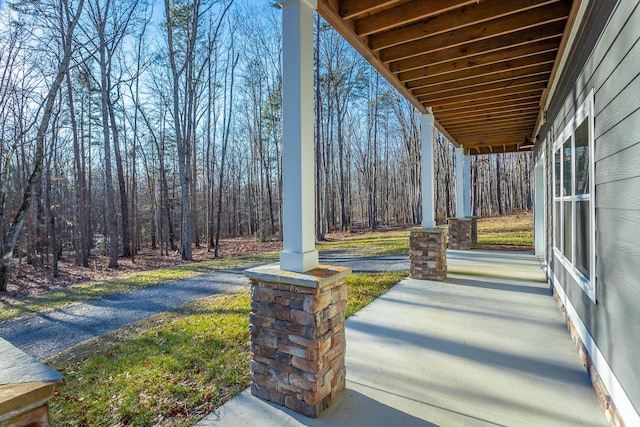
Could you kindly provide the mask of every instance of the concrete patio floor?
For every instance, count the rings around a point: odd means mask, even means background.
[[[488,426],[604,426],[608,424],[545,280],[537,258],[527,253],[484,251],[448,251],[449,278],[444,282],[405,279],[386,294],[347,320],[347,388],[319,418],[312,419],[253,397],[248,389],[200,422],[199,426]]]

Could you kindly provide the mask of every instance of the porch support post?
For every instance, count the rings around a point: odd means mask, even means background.
[[[434,115],[430,112],[421,116],[422,160],[422,227],[410,229],[410,277],[415,279],[428,280],[445,280],[447,273],[446,258],[447,228],[436,228],[435,215],[434,166],[433,151]]]
[[[317,5],[315,0],[287,0],[282,3],[283,11],[283,250],[280,255],[280,268],[287,271],[300,272],[308,271],[318,266],[318,253],[315,246],[314,159],[314,140],[313,71],[314,67],[313,52],[313,13]]]
[[[281,4],[283,9],[283,227],[284,248],[280,255],[280,263],[258,267],[244,272],[250,280],[251,310],[250,316],[251,354],[250,372],[252,382],[251,391],[254,396],[270,401],[311,417],[316,417],[330,405],[346,384],[345,351],[345,321],[347,293],[346,276],[351,272],[350,268],[319,265],[315,241],[314,179],[313,36],[315,0],[283,0]]]
[[[467,214],[467,201],[469,194],[468,182],[470,183],[468,167],[468,156],[464,156],[463,148],[456,148],[456,218],[448,218],[449,232],[449,248],[460,250],[469,250],[475,242],[473,237],[475,229],[477,231],[476,218],[470,218]]]
[[[470,155],[464,155],[463,158],[464,180],[463,188],[464,208],[464,217],[471,217],[471,207],[470,192],[471,188],[470,169]]]
[[[474,216],[472,216],[471,203],[471,178],[470,157],[468,154],[464,156],[463,164],[464,172],[464,217],[470,219],[471,226],[470,247],[472,247],[477,244],[477,218]]]
[[[434,176],[433,141],[434,125],[434,117],[432,113],[428,113],[421,116],[421,120],[422,178],[422,228],[428,229],[432,229],[436,227],[435,218],[435,199]]]
[[[456,166],[455,170],[456,178],[456,218],[461,219],[465,217],[464,200],[464,191],[463,160],[464,156],[462,147],[458,147],[460,148],[456,148]]]

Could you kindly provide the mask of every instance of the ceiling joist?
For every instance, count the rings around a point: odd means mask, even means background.
[[[467,27],[462,30],[454,30],[423,39],[417,40],[388,48],[380,50],[380,59],[384,62],[391,62],[455,46],[473,41],[482,40],[518,31],[547,23],[567,19],[568,9],[563,1],[541,8],[537,8],[532,11],[526,11],[502,17],[493,21],[485,22]]]
[[[404,96],[422,113],[433,111],[436,125],[453,143],[464,147],[465,151],[479,154],[522,150],[523,141],[530,140],[541,110],[540,100],[557,68],[557,61],[566,38],[568,23],[572,23],[576,8],[573,0],[523,0],[508,2],[501,0],[318,0],[318,12],[350,43]]]
[[[369,41],[371,49],[376,50],[390,47],[435,35],[441,33],[496,19],[500,17],[519,12],[534,7],[551,3],[558,0],[525,0],[509,2],[502,0],[488,0],[482,3],[475,2],[439,15],[405,27],[390,30],[371,35]],[[377,31],[371,31],[370,33],[361,35],[368,35]],[[356,32],[358,27],[356,22]]]
[[[478,41],[468,43],[413,57],[408,59],[391,62],[389,66],[391,71],[397,73],[448,62],[457,61],[467,58],[470,62],[481,61],[483,56],[493,53],[511,49],[516,49],[522,46],[531,45],[536,46],[547,40],[553,40],[554,46],[558,45],[565,23],[559,20],[548,24]],[[523,55],[516,51],[516,57]],[[507,58],[510,52],[506,52]]]

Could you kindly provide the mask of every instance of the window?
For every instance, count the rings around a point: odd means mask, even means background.
[[[594,94],[592,90],[572,119],[554,143],[553,167],[554,175],[554,201],[553,208],[554,222],[554,253],[567,268],[590,298],[595,302],[595,210],[592,198],[593,191],[594,153]]]

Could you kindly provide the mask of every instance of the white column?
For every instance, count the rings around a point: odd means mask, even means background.
[[[464,155],[462,147],[456,149],[456,165],[455,169],[456,181],[456,218],[460,219],[465,218],[464,199],[464,190],[463,161]]]
[[[472,216],[471,211],[471,205],[470,194],[471,186],[470,163],[470,155],[465,155],[463,160],[464,176],[464,211],[464,216],[468,218]]]
[[[434,118],[433,114],[429,113],[421,116],[422,160],[422,228],[436,228],[435,217],[435,198],[434,175],[433,141],[434,135]]]
[[[314,159],[314,139],[313,72],[314,68],[313,49],[313,13],[317,4],[315,0],[288,0],[281,3],[283,10],[283,238],[283,250],[280,255],[280,269],[289,271],[305,272],[318,266],[318,253],[315,247]]]
[[[546,242],[545,241],[545,226],[544,222],[546,213],[545,211],[544,194],[545,187],[544,178],[544,158],[543,156],[535,166],[534,171],[534,250],[535,255],[541,258],[545,257]]]

